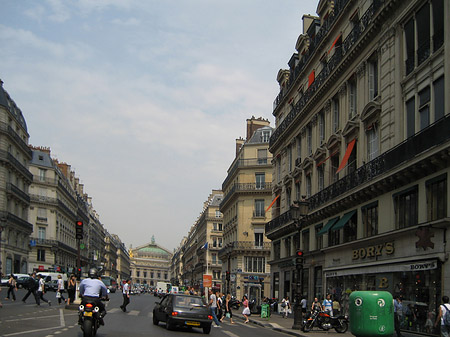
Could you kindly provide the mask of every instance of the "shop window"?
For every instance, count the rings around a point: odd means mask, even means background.
[[[364,238],[365,237],[370,237],[378,234],[378,202],[376,202],[362,208],[363,233]]]
[[[396,228],[400,229],[412,226],[417,225],[418,221],[418,189],[416,185],[415,187],[411,188],[406,191],[398,193],[393,196],[394,200],[395,218]]]
[[[280,279],[279,272],[275,272],[274,274],[273,272],[273,297],[275,298],[279,298],[279,285]]]
[[[444,174],[426,182],[426,189],[427,211],[427,221],[432,221],[445,218],[447,215],[447,176],[448,175]]]
[[[309,287],[309,269],[307,268],[303,268],[301,278],[302,276],[301,290],[301,294],[305,295],[304,296],[308,293]]]
[[[284,296],[282,297],[286,298],[286,296],[290,296],[290,284],[291,286],[290,277],[290,271],[285,271],[284,274]]]

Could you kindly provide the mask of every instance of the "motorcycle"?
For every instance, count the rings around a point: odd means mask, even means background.
[[[323,311],[314,311],[311,315],[303,320],[302,329],[303,332],[308,332],[312,330],[314,326],[316,326],[323,330],[327,331],[334,328],[337,333],[345,333],[348,329],[348,317],[343,315],[337,316],[335,317],[330,315]]]
[[[229,306],[231,306],[231,308],[238,310],[241,304],[241,300],[240,302],[237,298],[233,297],[230,299]]]
[[[91,299],[87,300],[88,299],[83,299],[79,307],[79,323],[83,332],[83,337],[88,337],[95,336],[98,329],[103,322],[103,318],[101,316],[100,309],[97,305],[95,301]]]

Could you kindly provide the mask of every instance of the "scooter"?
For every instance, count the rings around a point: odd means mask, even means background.
[[[314,311],[311,315],[303,320],[302,331],[307,332],[311,331],[315,325],[316,326],[323,330],[327,331],[334,328],[337,333],[345,333],[348,329],[348,317],[343,315],[337,316],[335,317],[330,315],[323,311]]]

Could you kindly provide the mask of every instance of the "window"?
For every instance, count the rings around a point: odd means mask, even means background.
[[[255,173],[256,189],[264,189],[265,187],[265,173]]]
[[[443,44],[444,38],[444,0],[432,0],[433,16],[433,52],[437,51]]]
[[[45,249],[37,249],[37,261],[45,262]]]
[[[219,231],[223,231],[223,224],[222,223],[218,223],[218,229]]]
[[[38,239],[43,240],[47,239],[46,238],[46,228],[44,227],[39,227],[38,230]]]
[[[215,213],[215,217],[217,218],[221,218],[222,215],[220,211],[218,210],[216,210]]]
[[[432,221],[444,218],[447,216],[447,176],[448,175],[444,174],[426,182],[427,213],[427,220]]]
[[[271,131],[269,130],[263,130],[262,133],[262,142],[264,143],[268,143],[270,139],[271,133]]]
[[[314,248],[318,249],[322,249],[323,247],[323,235],[318,235],[318,233],[322,230],[323,226],[322,222],[321,224],[316,225],[315,228],[315,229],[316,247]]]
[[[415,134],[415,98],[413,97],[407,101],[406,104],[406,114],[407,126],[406,124],[407,130],[406,129],[407,134],[407,139]]]
[[[348,174],[349,174],[356,171],[357,167],[357,147],[358,143],[356,141],[355,144],[351,153],[348,160],[348,167],[347,165],[348,170]]]
[[[264,203],[264,199],[258,199],[256,200],[255,201],[255,211],[254,216],[257,217],[264,217],[265,215]]]
[[[444,99],[444,76],[442,76],[433,83],[434,89],[434,121],[438,120],[444,116],[444,108],[445,104]]]
[[[352,242],[350,241],[355,241],[357,237],[357,213],[356,211],[343,228],[343,243]]]
[[[308,125],[307,128],[307,147],[308,155],[311,155],[312,153],[312,129],[311,125]]]
[[[273,242],[274,259],[275,260],[279,260],[281,256],[281,246],[280,241],[275,241],[277,242]]]
[[[255,247],[263,247],[263,235],[265,234],[261,233],[254,233],[255,237]]]
[[[378,156],[379,149],[378,130],[377,125],[378,124],[374,123],[367,129],[366,133],[367,137],[367,160],[370,161],[374,159]]]
[[[293,150],[291,145],[290,144],[287,148],[288,164],[288,172],[291,172],[293,167]]]
[[[319,114],[318,120],[319,122],[319,144],[321,145],[324,143],[325,139],[325,118],[324,113],[322,110]]]
[[[418,37],[417,56],[417,61],[418,65],[419,65],[430,56],[430,11],[429,4],[426,4],[420,8],[416,15],[416,25],[417,25],[416,29]]]
[[[217,254],[213,253],[212,255],[211,253],[212,260],[212,264],[216,264],[217,262]]]
[[[405,24],[404,29],[405,36],[406,54],[406,59],[405,63],[406,69],[406,74],[408,74],[414,69],[415,65],[414,57],[415,51],[415,47],[414,26],[414,21],[415,20],[411,19]]]
[[[161,274],[159,271],[157,274],[157,278],[160,279],[161,278]]]
[[[310,251],[309,238],[309,230],[305,230],[303,231],[302,232],[302,247],[301,247],[304,252],[308,252]]]
[[[331,177],[330,179],[332,183],[337,182],[339,178],[339,173],[336,173],[340,163],[339,162],[339,155],[340,154],[336,153],[332,155],[330,162],[330,167],[331,165],[330,172]]]
[[[297,201],[301,200],[301,188],[300,183],[301,182],[297,181],[295,183],[295,193],[296,199]]]
[[[289,236],[287,239],[286,237],[284,241],[285,245],[285,256],[287,257],[291,256],[291,239]]]
[[[292,196],[292,191],[290,187],[289,187],[287,188],[286,189],[286,202],[287,206],[290,206],[292,203],[292,199],[291,194]]]
[[[418,221],[418,190],[417,186],[416,186],[404,192],[398,193],[393,196],[394,200],[395,217],[396,225],[397,229],[399,229],[417,225]]]
[[[147,278],[147,273],[145,270],[143,273],[143,277],[146,278]]]
[[[213,242],[213,247],[216,248],[217,248],[217,238],[212,238]]]
[[[322,298],[322,281],[322,267],[319,266],[314,268],[314,297]]]
[[[277,182],[280,182],[281,180],[281,158],[279,157],[278,156],[276,161],[277,173]]]
[[[257,152],[258,160],[258,164],[261,165],[267,164],[267,149],[258,149]]]
[[[376,56],[377,58],[376,54],[369,62],[368,64],[369,76],[368,81],[369,79],[369,99],[372,100],[378,96],[378,63]]]
[[[333,133],[336,133],[339,129],[339,117],[340,119],[339,112],[339,99],[336,95],[336,97],[334,97],[332,101],[333,117]]]
[[[150,275],[151,278],[154,278],[154,272],[151,272]]]
[[[329,247],[333,246],[341,244],[340,243],[340,230],[336,230],[334,231],[332,230],[328,232],[328,245]]]
[[[221,238],[219,238],[217,239],[218,243],[218,247],[221,248],[223,245],[223,239]]]
[[[312,193],[312,189],[311,174],[310,174],[306,176],[306,195],[307,193],[306,197],[308,198],[311,197]]]
[[[42,169],[39,169],[39,181],[45,181],[46,177],[46,170]]]
[[[136,276],[139,277],[140,277],[140,271],[136,271]]]
[[[164,275],[164,279],[167,280],[168,279],[168,275],[166,272]]]
[[[43,208],[38,208],[37,213],[37,218],[40,220],[47,220],[47,209]]]
[[[324,189],[324,170],[325,164],[321,164],[317,169],[318,177],[318,190],[321,191]]]
[[[297,153],[297,158],[301,158],[301,135],[299,135],[301,134],[297,135],[296,139]]]
[[[244,258],[245,272],[261,273],[265,273],[265,258],[263,257],[250,257],[246,256]]]
[[[419,105],[420,126],[420,131],[430,125],[430,111],[429,107],[430,97],[430,91],[429,87],[426,87],[426,88],[420,91],[419,94],[419,101],[420,107]]]
[[[348,82],[349,90],[349,113],[348,117],[350,121],[356,114],[356,102],[357,98],[356,85],[356,81],[357,80],[353,79]]]
[[[274,272],[273,275],[273,294],[274,298],[278,298],[279,294],[279,285],[280,279],[279,272]]]
[[[363,209],[362,210],[363,232],[364,237],[370,237],[378,234],[378,202],[376,202],[361,208]]]

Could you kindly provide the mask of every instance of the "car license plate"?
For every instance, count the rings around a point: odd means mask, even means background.
[[[186,321],[185,324],[189,326],[200,326],[200,322],[190,321]]]
[[[92,312],[84,312],[84,316],[91,317],[92,317]]]

